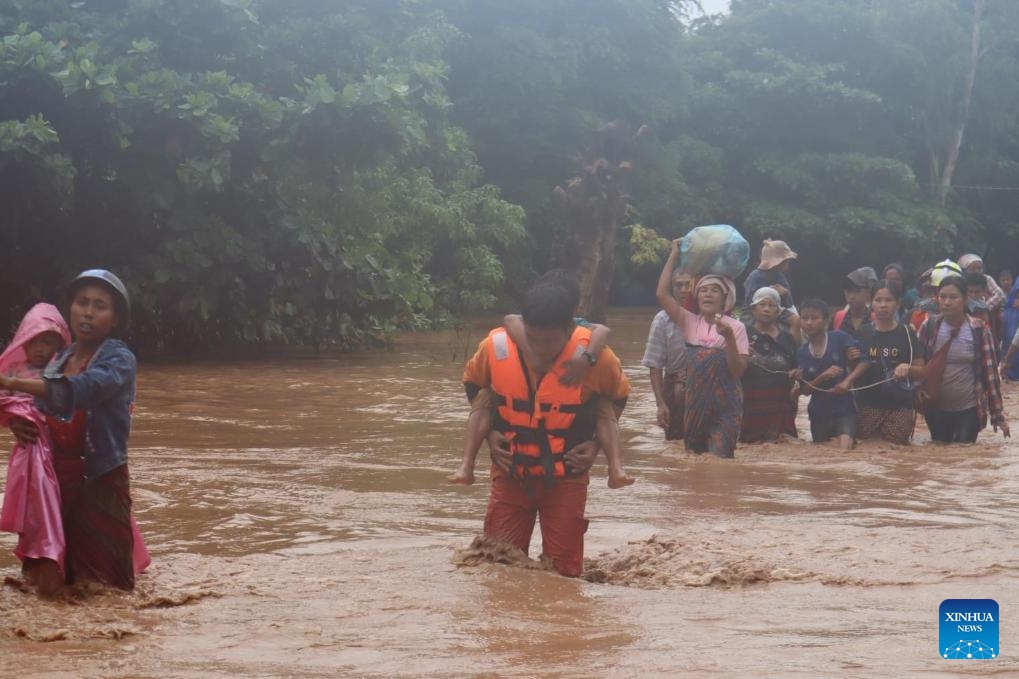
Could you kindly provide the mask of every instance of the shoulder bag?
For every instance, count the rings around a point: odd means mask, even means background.
[[[948,341],[932,355],[931,359],[926,363],[924,379],[922,385],[916,390],[915,405],[918,412],[925,413],[936,408],[939,401],[944,374],[947,363],[947,358],[950,347],[955,338],[959,336],[962,326],[952,329]],[[939,318],[933,331],[936,344],[936,338],[939,332],[942,319]],[[964,323],[969,321],[964,319]]]

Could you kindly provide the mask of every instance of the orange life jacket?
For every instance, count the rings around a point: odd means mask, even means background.
[[[494,403],[497,408],[492,427],[506,436],[513,456],[512,472],[517,478],[542,477],[546,485],[552,485],[556,479],[568,476],[563,454],[574,445],[593,436],[595,419],[592,405],[582,403],[582,385],[565,385],[560,382],[563,362],[581,356],[590,344],[590,329],[577,327],[550,370],[538,382],[536,389],[532,389],[527,368],[522,358],[522,353],[504,328],[498,328],[489,333],[487,349]]]

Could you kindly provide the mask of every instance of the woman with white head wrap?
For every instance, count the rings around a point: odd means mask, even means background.
[[[742,379],[744,405],[740,441],[748,443],[774,442],[784,435],[796,437],[795,404],[792,388],[794,384],[790,374],[796,367],[797,342],[789,332],[782,329],[777,322],[782,312],[778,290],[765,286],[755,291],[751,301],[752,321],[745,325],[750,349],[749,366]]]
[[[749,350],[745,326],[727,315],[735,306],[735,283],[725,276],[709,275],[700,278],[695,287],[695,297],[699,314],[691,312],[681,306],[671,294],[671,277],[679,259],[679,239],[673,241],[671,252],[660,276],[657,291],[658,301],[671,319],[682,329],[687,343],[687,394],[684,418],[685,442],[688,451],[699,453],[709,452],[720,457],[733,457],[741,426],[743,403],[741,379],[746,370]]]
[[[987,282],[987,296],[985,300],[989,309],[993,311],[999,308],[1005,300],[1007,295],[1001,288],[993,277],[985,273],[983,259],[978,255],[971,253],[959,257],[958,264],[963,273],[971,272],[983,274]]]

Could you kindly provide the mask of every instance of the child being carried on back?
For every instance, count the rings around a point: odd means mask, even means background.
[[[465,435],[461,465],[454,474],[446,478],[452,483],[473,485],[476,460],[481,446],[491,429],[493,401],[490,389],[484,389],[474,397]],[[618,437],[613,431],[619,427],[611,402],[598,403],[596,426],[596,437],[605,452],[608,465],[608,487],[619,488],[633,484],[635,479],[627,475],[621,464],[620,452],[616,444]],[[577,324],[591,329],[591,337],[587,349],[582,357],[574,357],[567,362],[565,375],[559,378],[563,384],[581,384],[588,370],[597,360],[599,353],[605,346],[610,330],[606,326],[588,323],[582,319],[575,319]],[[505,328],[511,339],[526,355],[529,350],[525,335],[523,321],[519,315],[507,315],[504,319]],[[579,305],[580,291],[575,279],[570,273],[562,270],[553,270],[542,276],[541,281],[550,281],[567,289]]]

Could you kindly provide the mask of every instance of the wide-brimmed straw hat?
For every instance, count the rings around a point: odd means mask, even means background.
[[[777,240],[772,240],[766,239],[763,244],[761,254],[761,261],[758,268],[764,270],[768,270],[780,265],[784,262],[790,259],[796,259],[798,256],[796,252],[792,251],[785,241]]]

